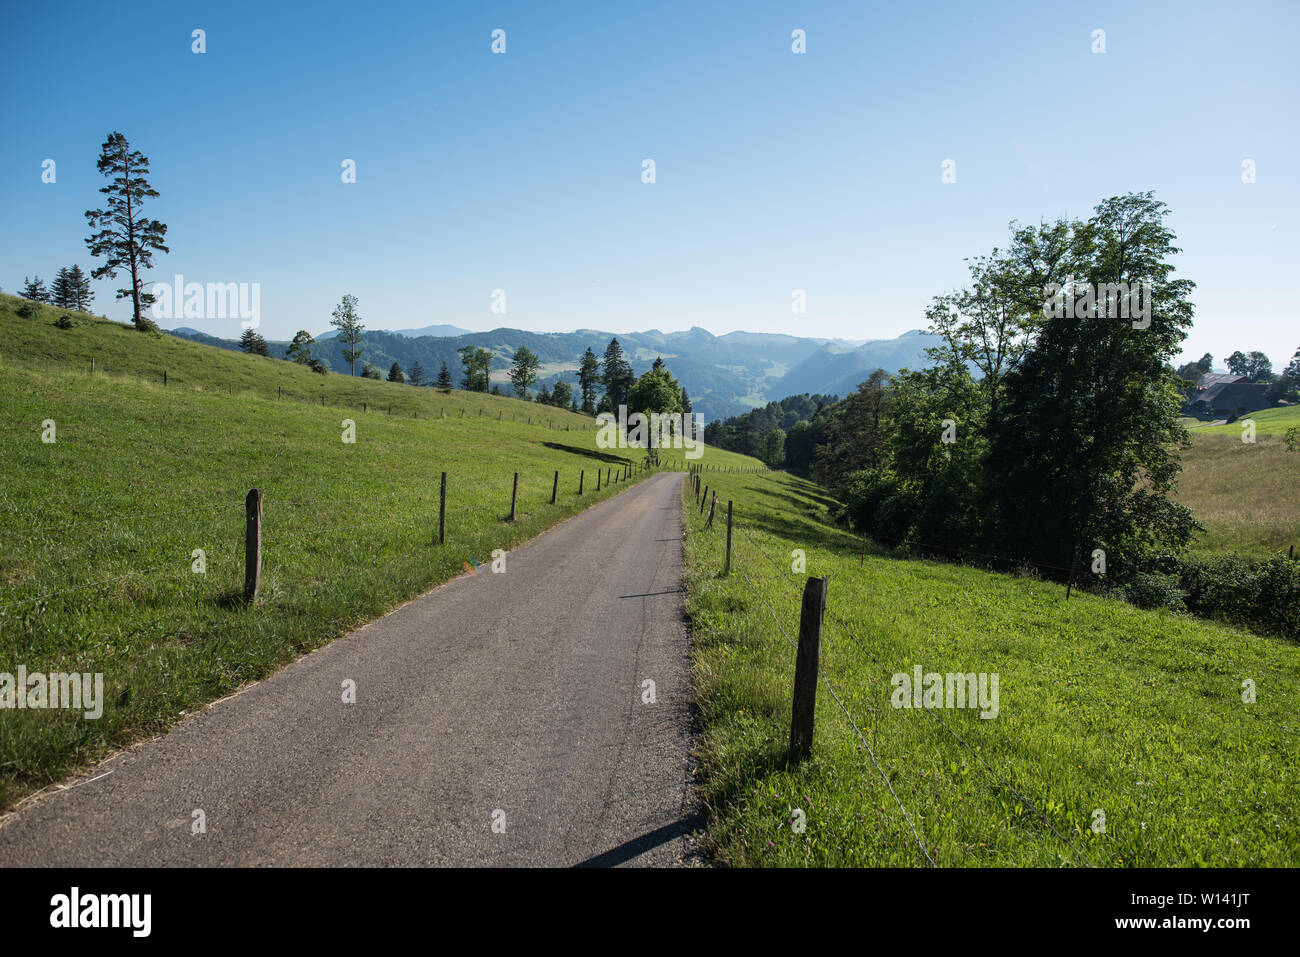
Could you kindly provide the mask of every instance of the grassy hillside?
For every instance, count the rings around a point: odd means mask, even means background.
[[[167,389],[210,394],[258,396],[344,408],[410,416],[482,417],[489,416],[569,430],[592,429],[592,418],[559,409],[518,400],[456,390],[446,395],[429,388],[417,388],[334,373],[321,376],[300,365],[273,358],[251,356],[162,334],[143,334],[129,326],[48,306],[38,306],[39,314],[29,320],[18,316],[15,311],[24,300],[0,293],[0,330],[5,335],[6,355],[33,369],[43,369],[56,374],[89,374],[93,359],[95,375],[162,386],[165,372]],[[77,325],[64,331],[53,324],[64,313],[74,317]],[[437,368],[425,370],[430,377],[437,375]]]
[[[772,472],[763,476],[706,474],[703,480],[737,503],[732,574],[722,578],[725,521],[709,532],[687,492],[688,609],[694,626],[694,680],[704,723],[701,751],[711,853],[721,863],[743,865],[927,866],[927,852],[939,866],[1046,866],[1287,865],[1300,863],[1300,772],[1295,761],[1300,647],[1195,619],[1077,592],[1032,579],[864,552],[860,541],[824,522],[827,501],[813,485]],[[830,576],[813,758],[797,768],[785,767],[800,594],[808,574]],[[920,664],[926,672],[999,674],[999,714],[983,720],[975,710],[895,709],[891,676]],[[806,553],[806,574],[791,571],[796,548]],[[1255,684],[1256,703],[1242,703],[1244,678]]]
[[[0,806],[135,738],[163,730],[181,716],[378,615],[478,563],[627,486],[596,481],[596,471],[640,466],[643,453],[597,449],[592,420],[511,400],[456,392],[447,397],[401,385],[316,375],[281,361],[238,355],[87,319],[70,331],[53,328],[54,309],[33,320],[17,318],[8,299],[0,310],[0,333],[11,347],[0,373],[0,453],[7,477],[0,493],[0,672],[103,672],[107,705],[98,721],[67,711],[0,710]],[[245,494],[255,486],[265,490],[263,596],[253,608],[241,604]],[[440,471],[449,472],[446,546],[436,545]],[[730,467],[758,466],[742,456],[709,451],[703,461]],[[507,523],[514,471],[520,472],[517,520]],[[88,376],[89,354],[114,374]],[[355,422],[355,444],[342,442],[344,418]],[[206,552],[206,574],[193,572],[195,549]],[[53,420],[55,443],[42,442],[44,421]],[[554,470],[560,470],[559,500],[550,505]],[[305,398],[276,399],[276,384]],[[578,496],[579,470],[585,470],[584,495]],[[168,368],[168,387],[154,371]]]
[[[1194,552],[1208,553],[1234,551],[1253,558],[1267,558],[1285,551],[1293,544],[1300,550],[1300,453],[1286,451],[1282,437],[1286,430],[1300,425],[1300,406],[1266,410],[1248,415],[1256,424],[1256,442],[1243,443],[1241,423],[1191,429],[1193,447],[1183,453],[1183,470],[1177,500],[1190,507],[1206,530],[1193,545]]]

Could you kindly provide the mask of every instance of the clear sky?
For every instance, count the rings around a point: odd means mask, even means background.
[[[1262,349],[1280,366],[1300,344],[1295,297],[1300,149],[1300,2],[844,3],[687,2],[151,3],[22,3],[0,0],[0,217],[0,287],[15,293],[26,274],[49,278],[61,264],[90,265],[83,212],[100,204],[95,158],[108,132],[119,130],[152,161],[152,214],[168,224],[171,254],[158,257],[149,279],[261,283],[261,332],[273,339],[326,328],[334,303],[353,292],[368,327],[401,329],[445,322],[476,330],[505,325],[538,331],[736,329],[852,338],[886,338],[923,325],[926,302],[964,280],[963,258],[1005,243],[1008,221],[1087,215],[1104,196],[1149,188],[1172,207],[1181,274],[1198,283],[1191,355]],[[124,320],[130,312],[110,280],[95,283],[95,309]],[[166,321],[233,338],[238,320]],[[807,315],[791,313],[792,289],[806,289]],[[191,53],[193,29],[206,30],[206,54]],[[493,289],[506,291],[506,315],[491,312]],[[506,31],[506,54],[492,54],[492,30]],[[792,30],[806,30],[806,54],[792,53]],[[1242,160],[1255,160],[1257,182],[1242,183]],[[56,183],[41,182],[44,159],[56,160]],[[956,183],[941,183],[943,160],[955,160]],[[343,160],[356,161],[356,183],[341,182]],[[656,183],[641,182],[645,158],[656,161]],[[1106,53],[1092,53],[1095,29],[1105,30]]]

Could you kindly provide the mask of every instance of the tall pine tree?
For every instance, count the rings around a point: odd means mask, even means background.
[[[636,380],[630,364],[626,361],[617,338],[612,338],[604,354],[602,381],[609,410],[616,414],[620,406],[627,404],[629,392]]]
[[[73,308],[74,291],[69,269],[62,266],[56,273],[55,278],[49,287],[50,300],[53,304],[61,308]]]
[[[117,299],[131,298],[133,306],[133,322],[138,330],[156,330],[157,326],[143,311],[154,303],[154,294],[143,292],[141,270],[152,267],[153,252],[170,252],[164,241],[167,228],[162,222],[145,218],[140,211],[145,199],[159,196],[145,178],[149,171],[149,160],[139,152],[132,150],[124,134],[113,132],[103,145],[97,167],[100,173],[111,178],[110,184],[101,188],[100,192],[108,196],[108,208],[88,211],[84,214],[92,228],[100,230],[85,240],[92,256],[107,256],[106,263],[93,271],[94,279],[114,278],[120,269],[130,270],[131,287],[118,290]]]
[[[596,393],[597,387],[600,382],[600,367],[598,359],[589,346],[581,358],[578,374],[581,403],[581,410],[588,415],[594,414],[596,410]]]

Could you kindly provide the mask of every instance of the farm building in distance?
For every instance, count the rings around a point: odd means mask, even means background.
[[[1184,409],[1189,414],[1201,417],[1209,416],[1213,417],[1239,415],[1264,409],[1270,406],[1267,394],[1269,387],[1267,383],[1250,382],[1245,376],[1217,373],[1206,373],[1201,380],[1199,388],[1189,396]]]

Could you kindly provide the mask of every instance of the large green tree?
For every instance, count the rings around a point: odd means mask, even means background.
[[[991,422],[986,483],[992,514],[985,543],[995,551],[1050,567],[1071,569],[1099,548],[1108,554],[1108,567],[1123,576],[1164,552],[1182,549],[1196,525],[1187,509],[1169,500],[1180,468],[1176,451],[1188,438],[1177,417],[1182,398],[1170,363],[1192,322],[1191,281],[1174,277],[1175,235],[1165,222],[1169,209],[1147,192],[1105,199],[1087,221],[1055,224],[1050,233],[1063,239],[1047,258],[1033,236],[1017,237],[1012,254],[1025,284],[1060,275],[1069,275],[1082,288],[1146,288],[1149,314],[1142,322],[1114,316],[1085,304],[1060,314],[1044,309],[1034,319],[1028,351],[1005,379],[1005,398]]]
[[[154,294],[144,292],[141,271],[151,267],[154,252],[170,252],[164,241],[168,226],[156,220],[147,218],[140,212],[146,198],[156,198],[160,194],[148,184],[149,160],[138,151],[132,150],[125,136],[114,131],[103,144],[97,166],[100,173],[110,178],[110,183],[99,190],[108,197],[107,208],[87,211],[85,215],[91,227],[98,230],[85,240],[91,255],[107,257],[103,265],[93,271],[94,279],[114,278],[122,268],[130,272],[131,287],[117,290],[117,298],[131,298],[133,306],[133,322],[139,330],[154,330],[158,327],[143,311],[154,303]]]

